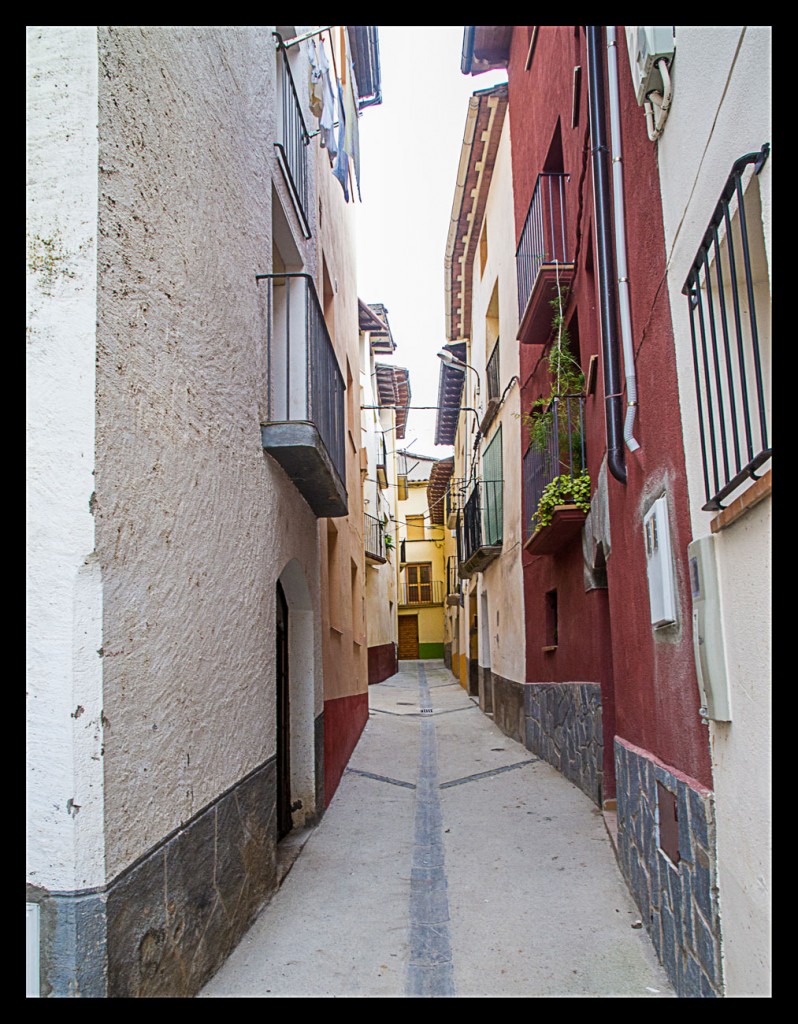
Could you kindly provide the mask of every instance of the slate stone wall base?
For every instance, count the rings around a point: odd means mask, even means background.
[[[487,714],[493,714],[493,676],[490,668],[478,664],[478,693],[480,708]]]
[[[40,904],[41,958],[41,995],[45,997],[97,997],[102,998],[193,997],[231,953],[276,887],[276,767],[271,758],[98,893],[49,893],[28,886],[27,901]]]
[[[509,680],[497,674],[492,674],[493,708],[493,721],[506,734],[520,743],[525,744],[525,715],[524,684]]]
[[[74,997],[103,998],[107,996],[106,917],[106,893],[74,894],[55,894],[43,889],[27,885],[26,900],[39,905],[40,949],[40,998],[65,998]]]
[[[603,797],[603,742],[601,689],[598,683],[559,683],[545,684],[529,683],[524,686],[525,710],[525,734],[522,741],[529,750],[553,766],[590,797],[601,808]]]
[[[714,795],[702,785],[663,764],[652,754],[617,737],[614,744],[617,784],[618,853],[621,867],[659,957],[679,997],[719,997],[723,995],[720,922],[718,898],[714,805]],[[660,810],[657,782],[676,798],[678,845],[676,864],[660,847]]]

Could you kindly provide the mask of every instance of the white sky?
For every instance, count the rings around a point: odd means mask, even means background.
[[[445,342],[444,260],[469,97],[475,92],[506,80],[506,71],[467,76],[459,71],[464,27],[378,27],[383,102],[365,109],[359,121],[362,203],[357,203],[358,296],[367,303],[380,302],[386,307],[397,350],[388,362],[409,368],[413,405],[436,405],[440,362],[436,354]],[[452,449],[434,445],[435,412],[410,411],[403,448],[412,445],[412,451],[444,458]]]

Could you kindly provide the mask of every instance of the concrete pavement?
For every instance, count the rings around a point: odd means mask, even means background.
[[[633,927],[639,915],[621,875],[601,812],[577,787],[498,729],[439,661],[407,661],[395,676],[369,688],[370,718],[332,802],[318,827],[288,837],[279,848],[286,873],[282,884],[235,951],[197,997],[674,997],[644,927]]]

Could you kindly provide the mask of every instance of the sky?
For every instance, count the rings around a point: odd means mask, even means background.
[[[358,297],[368,303],[377,302],[385,305],[397,351],[386,361],[409,369],[413,405],[436,405],[440,362],[436,355],[445,342],[444,261],[469,96],[507,79],[504,70],[466,77],[460,70],[464,26],[438,27],[379,26],[378,30],[383,104],[366,108],[359,122],[362,203],[357,202],[357,235]],[[435,412],[410,411],[403,448],[444,459],[452,449],[434,445]]]

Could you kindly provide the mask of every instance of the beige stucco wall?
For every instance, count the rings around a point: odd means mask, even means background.
[[[725,981],[728,995],[766,995],[771,990],[771,700],[771,498],[715,537],[727,668],[730,681],[732,722],[710,724],[717,820],[718,853]],[[712,513],[701,512],[704,496],[687,302],[680,291],[734,161],[771,141],[771,30],[766,27],[677,27],[673,104],[658,149],[668,263],[668,281],[676,342],[688,480],[694,538],[709,535]],[[772,156],[756,181],[762,198],[762,222],[768,266],[770,262]]]
[[[265,305],[254,275],[271,270],[271,181],[291,213],[273,155],[275,50],[269,28],[122,28],[100,29],[100,168],[97,405],[97,548],[104,576],[103,651],[108,874],[113,875],[275,752],[274,640],[275,586],[283,567],[294,559],[308,582],[315,578],[318,555],[316,520],[288,478],[262,451],[259,428],[266,407]],[[315,707],[320,707],[319,605],[314,595],[305,628],[313,662],[305,665]]]
[[[444,527],[430,523],[426,480],[408,480],[408,499],[398,501],[399,541],[408,538],[406,523],[408,516],[421,515],[425,516],[425,540],[406,540],[406,556],[408,563],[430,563],[433,583],[437,582],[441,593],[441,601],[445,600]],[[444,616],[443,603],[434,607],[402,608],[399,613],[419,614],[419,644],[430,643],[442,644],[444,640]],[[428,464],[422,463],[416,468],[415,473],[428,472]],[[400,571],[400,582],[404,583],[406,578],[405,571]]]

